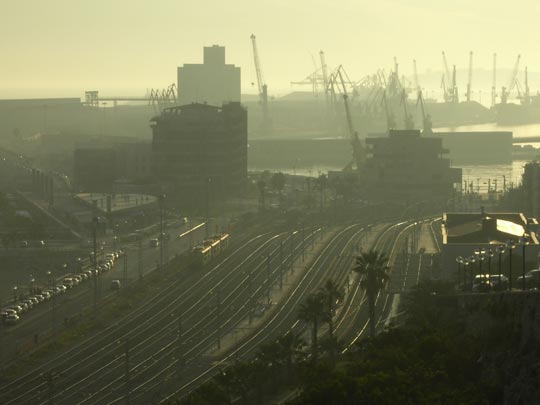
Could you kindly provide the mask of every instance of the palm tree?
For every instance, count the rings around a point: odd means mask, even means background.
[[[371,338],[375,335],[375,300],[378,293],[385,285],[389,278],[388,269],[388,257],[384,253],[371,249],[369,251],[361,253],[360,255],[356,257],[355,264],[353,270],[361,276],[360,286],[366,290],[368,301],[369,311],[370,333]]]
[[[332,338],[334,331],[333,324],[333,314],[336,302],[337,301],[342,299],[344,295],[343,290],[336,282],[331,279],[328,279],[323,287],[321,287],[320,292],[324,299],[324,309],[326,312],[326,320],[329,326],[329,334]]]
[[[298,313],[298,318],[301,320],[311,324],[312,328],[312,350],[314,362],[317,358],[317,349],[318,345],[317,341],[318,337],[318,328],[321,321],[325,320],[325,315],[323,297],[319,294],[314,293],[309,295],[305,301],[300,306]]]
[[[281,356],[286,365],[287,375],[290,376],[293,364],[295,360],[299,358],[303,353],[302,349],[305,345],[305,341],[298,335],[291,332],[288,333],[278,338],[277,343],[279,345],[280,351]]]

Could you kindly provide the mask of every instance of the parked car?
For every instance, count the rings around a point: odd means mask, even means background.
[[[65,285],[61,284],[60,284],[58,285],[57,286],[57,287],[61,293],[65,293],[67,291],[67,287]]]
[[[525,284],[527,289],[532,288],[536,288],[540,287],[540,269],[529,270],[525,275]],[[523,276],[519,276],[516,280],[515,285],[516,288],[521,288],[522,286],[523,280]]]
[[[29,301],[30,299],[34,304],[35,305],[39,304],[40,301],[34,296],[30,296],[32,297],[29,297]]]
[[[105,260],[107,261],[111,260],[109,261],[114,261],[116,258],[115,254],[113,253],[109,253],[105,255]]]
[[[63,279],[62,283],[67,289],[72,288],[75,284],[76,286],[74,279],[70,277],[67,277]]]
[[[493,290],[498,291],[506,290],[508,287],[508,278],[504,275],[500,274],[490,274],[489,278],[492,285]]]
[[[32,309],[34,306],[35,305],[33,301],[27,298],[28,299],[23,300],[22,303],[24,303],[27,307],[27,309]]]
[[[486,274],[479,274],[477,275],[476,275],[473,281],[472,290],[474,292],[488,292],[492,290],[493,286],[490,280],[490,276]]]
[[[111,289],[114,290],[119,290],[121,286],[120,280],[119,280],[116,279],[111,281]]]
[[[18,323],[20,319],[20,317],[16,314],[9,314],[4,321],[6,325],[14,325]]]
[[[154,248],[159,246],[159,240],[156,238],[154,238],[149,240],[149,245],[150,247],[154,247]]]
[[[28,247],[28,241],[24,240],[23,241],[19,241],[16,243],[16,247],[20,248],[24,248]]]

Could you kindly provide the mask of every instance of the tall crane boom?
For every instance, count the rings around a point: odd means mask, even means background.
[[[329,103],[328,84],[328,72],[327,65],[326,65],[324,52],[321,50],[319,53],[321,66],[322,76],[324,89],[325,97],[327,104]]]
[[[496,96],[497,98],[496,89],[496,73],[497,55],[495,52],[493,55],[493,75],[492,80],[491,99],[491,105],[493,108],[496,104]]]
[[[471,88],[472,80],[473,60],[473,53],[474,52],[470,51],[469,56],[469,62],[468,79],[466,95],[466,101],[469,102],[471,101]]]
[[[341,85],[344,104],[348,128],[349,133],[351,141],[353,154],[353,161],[357,169],[361,167],[363,160],[363,149],[358,136],[358,133],[355,131],[353,123],[348,99],[349,97],[347,92],[346,85],[342,72],[342,66],[339,66],[334,76],[333,82],[338,78]]]
[[[268,113],[268,95],[267,86],[264,80],[260,63],[256,41],[256,37],[253,33],[250,38],[252,42],[254,62],[256,71],[257,81],[260,101],[262,108],[262,130],[265,134],[269,131],[270,125]]]
[[[518,55],[516,62],[513,69],[509,83],[507,87],[502,87],[501,92],[501,104],[506,104],[508,99],[508,97],[511,92],[516,85],[516,80],[519,68],[519,66],[521,55]]]
[[[452,81],[452,80],[448,66],[447,60],[446,57],[444,50],[442,53],[444,69],[445,69],[446,81],[446,83],[450,84]]]
[[[419,82],[417,69],[417,65],[416,60],[413,60],[413,64],[414,74],[415,85],[417,92],[422,90],[421,89]]]

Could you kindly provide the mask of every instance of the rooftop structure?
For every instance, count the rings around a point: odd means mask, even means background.
[[[204,104],[190,104],[179,107],[165,109],[161,115],[152,119],[154,173],[157,180],[163,187],[167,194],[177,196],[180,203],[203,209],[217,199],[237,194],[243,190],[247,177],[247,111],[238,103],[229,103],[219,107]]]
[[[526,253],[526,258],[528,270],[537,266],[537,255],[540,250],[540,246],[536,232],[538,227],[538,222],[533,218],[528,218],[522,213],[445,213],[442,218],[442,265],[446,275],[450,277],[455,276],[457,267],[456,257],[468,258],[474,255],[475,251],[483,251],[492,258],[496,255],[498,246],[512,245],[518,247],[525,239],[527,244]],[[522,253],[524,249],[514,249],[517,257],[514,264],[518,263],[520,268],[523,260]],[[486,266],[490,265],[489,257],[485,257]],[[497,269],[494,261],[493,273]]]
[[[233,102],[240,102],[240,84],[241,72],[240,67],[230,64],[225,64],[225,47],[214,45],[211,47],[205,47],[203,64],[185,64],[181,67],[178,67],[178,100],[180,105],[192,103],[206,103],[216,106],[220,106],[224,103]]]
[[[461,184],[461,169],[451,168],[449,160],[443,158],[443,154],[448,153],[442,146],[442,139],[420,136],[420,130],[390,130],[388,137],[366,138],[367,159],[360,171],[361,180],[367,196],[375,199],[402,198],[410,200],[448,199],[453,191],[454,184]]]

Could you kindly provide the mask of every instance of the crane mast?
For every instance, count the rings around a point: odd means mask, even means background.
[[[508,100],[508,97],[513,89],[516,85],[516,79],[518,72],[521,55],[518,55],[509,83],[507,87],[502,87],[501,92],[501,104],[506,104]]]
[[[356,168],[359,169],[363,161],[363,152],[361,144],[357,133],[354,128],[348,99],[349,97],[347,92],[346,85],[342,72],[342,67],[340,64],[334,77],[338,77],[342,88],[344,105],[349,133],[351,141],[353,153],[353,161],[356,165]]]
[[[493,76],[492,80],[491,97],[491,105],[493,108],[496,104],[496,96],[497,98],[496,89],[496,71],[497,55],[495,52],[493,55]]]
[[[267,86],[264,80],[260,63],[256,41],[256,37],[253,33],[250,38],[252,42],[254,62],[256,71],[257,81],[258,88],[260,101],[262,108],[263,119],[262,124],[262,129],[265,134],[269,131],[268,103],[268,97]]]
[[[470,51],[469,56],[469,62],[468,79],[466,95],[466,101],[469,102],[471,101],[471,87],[472,79],[473,59],[473,53],[474,52]]]
[[[422,91],[421,90],[418,77],[417,66],[416,60],[413,60],[414,77],[416,90],[418,91]]]
[[[459,101],[459,96],[457,87],[456,74],[456,65],[453,65],[452,82],[452,102],[454,103],[458,103]]]
[[[322,75],[324,90],[325,97],[327,105],[328,105],[329,101],[328,86],[328,72],[327,65],[326,65],[324,52],[322,50],[319,52],[321,67]]]
[[[524,84],[525,88],[524,89],[524,95],[522,99],[522,103],[526,105],[530,104],[530,90],[528,80],[528,69],[529,68],[525,67],[525,73]]]

